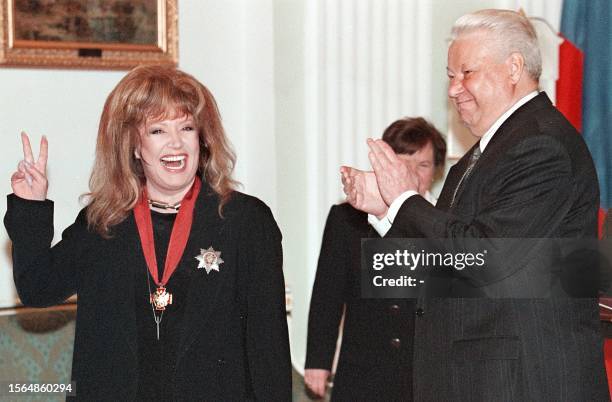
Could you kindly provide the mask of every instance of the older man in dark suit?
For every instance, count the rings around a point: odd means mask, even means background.
[[[350,168],[342,168],[346,196],[355,208],[379,214],[382,204],[389,208],[378,230],[389,237],[468,238],[595,238],[599,192],[592,159],[580,135],[554,107],[545,93],[538,93],[538,80],[541,70],[541,61],[534,29],[525,17],[512,11],[484,10],[460,18],[454,25],[448,55],[449,96],[464,123],[481,140],[450,170],[436,207],[432,206],[416,193],[419,181],[380,140],[369,140],[370,159],[375,173],[360,172]],[[596,299],[520,299],[426,298],[418,299],[415,317],[413,396],[417,401],[609,401],[605,377]],[[510,274],[483,283],[482,278],[468,277],[484,289],[497,286],[512,279]],[[367,174],[375,174],[379,191],[365,186]],[[456,276],[471,274],[455,272]]]

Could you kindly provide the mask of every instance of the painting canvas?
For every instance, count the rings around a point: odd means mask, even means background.
[[[177,31],[177,0],[0,0],[2,8],[0,17],[3,33],[3,41],[0,56],[0,63],[7,65],[51,66],[115,68],[129,68],[135,65],[150,63],[160,64],[167,63],[176,65]]]
[[[31,41],[40,42],[48,42],[48,46],[74,47],[78,48],[89,47],[103,47],[109,44],[121,44],[143,46],[156,46],[158,41],[157,18],[157,0],[61,0],[57,1],[41,0],[14,0],[14,40],[15,46],[27,46]]]

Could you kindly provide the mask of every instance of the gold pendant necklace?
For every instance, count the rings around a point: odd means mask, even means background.
[[[160,324],[163,318],[165,308],[168,304],[172,304],[172,295],[166,291],[163,287],[158,288],[155,293],[152,293],[151,290],[149,274],[148,269],[146,272],[147,284],[150,297],[149,300],[151,306],[154,319],[156,326],[156,330],[157,340],[161,339],[160,338]],[[158,317],[156,311],[161,311],[161,313]],[[161,297],[156,295],[161,292]]]

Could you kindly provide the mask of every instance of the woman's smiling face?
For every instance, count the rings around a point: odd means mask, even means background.
[[[140,142],[135,151],[136,157],[141,160],[146,180],[147,191],[150,198],[158,201],[169,202],[179,202],[190,188],[193,182],[198,169],[200,152],[199,145],[199,133],[192,115],[185,115],[178,117],[170,113],[170,117],[160,120],[148,120],[140,129]]]

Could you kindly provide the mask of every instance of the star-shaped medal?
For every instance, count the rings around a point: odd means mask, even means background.
[[[215,251],[212,246],[207,249],[200,249],[200,254],[195,257],[199,262],[197,269],[205,268],[207,275],[213,270],[219,272],[219,265],[225,262],[220,258],[221,252],[219,251]]]

